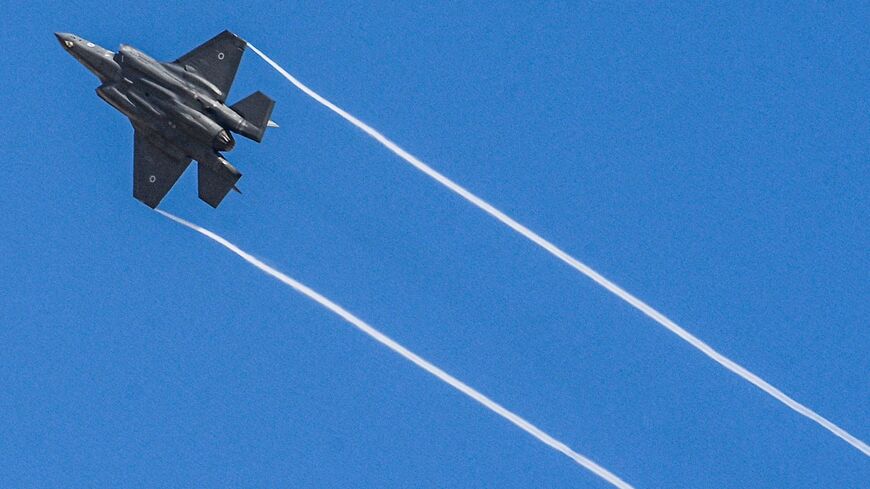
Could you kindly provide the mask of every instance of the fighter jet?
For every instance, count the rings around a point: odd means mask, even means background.
[[[96,90],[97,95],[128,118],[134,129],[133,196],[153,209],[157,206],[193,160],[198,161],[198,191],[200,199],[216,208],[231,189],[238,191],[236,184],[242,174],[219,153],[232,150],[235,145],[233,132],[260,143],[267,127],[278,127],[270,119],[275,102],[259,91],[230,106],[225,103],[247,43],[233,33],[226,30],[173,62],[159,62],[131,46],[121,45],[118,52],[112,52],[73,34],[55,33],[63,48],[99,78],[101,84]]]

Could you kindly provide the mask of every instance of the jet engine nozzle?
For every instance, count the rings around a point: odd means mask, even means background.
[[[235,141],[232,135],[226,130],[222,130],[216,134],[212,142],[212,146],[214,150],[219,151],[229,151],[233,149],[235,145]]]

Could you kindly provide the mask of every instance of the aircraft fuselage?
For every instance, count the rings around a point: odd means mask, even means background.
[[[135,129],[147,135],[146,140],[180,162],[185,158],[197,160],[225,181],[234,183],[242,175],[221,156],[220,152],[231,151],[235,145],[234,132],[258,142],[262,139],[274,103],[259,91],[231,107],[224,104],[244,47],[244,41],[230,33],[225,32],[173,63],[159,62],[132,46],[122,45],[116,53],[72,34],[55,33],[65,50],[100,79],[101,85],[95,90],[100,98],[129,118]]]

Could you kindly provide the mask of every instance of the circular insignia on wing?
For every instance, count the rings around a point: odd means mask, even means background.
[[[149,178],[149,182],[151,183],[155,183],[156,181],[156,176],[154,175],[150,175]]]
[[[223,52],[219,52],[217,56],[219,60],[223,60],[225,56]]]
[[[87,46],[90,47],[95,47],[95,44],[91,42],[87,42]]]

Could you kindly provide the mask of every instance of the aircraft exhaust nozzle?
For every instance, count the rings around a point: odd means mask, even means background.
[[[274,101],[260,91],[257,91],[233,105],[229,107],[244,119],[244,123],[240,126],[236,132],[241,135],[257,142],[261,142],[267,127],[277,127],[270,119],[275,103]]]
[[[212,148],[217,151],[230,151],[234,148],[235,144],[235,140],[229,132],[225,130],[220,130],[214,137],[212,141]]]

